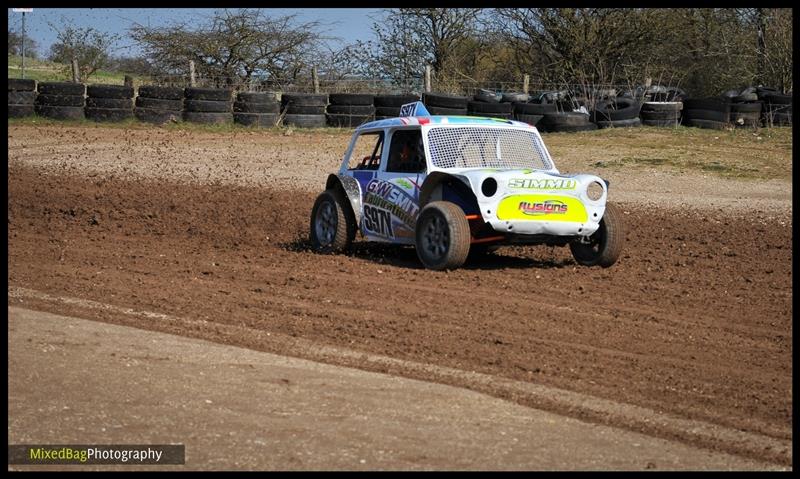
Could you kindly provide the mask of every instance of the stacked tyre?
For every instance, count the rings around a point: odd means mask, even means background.
[[[441,94],[423,93],[423,102],[427,110],[433,115],[467,115],[467,109],[468,97]]]
[[[248,126],[269,128],[276,125],[279,113],[280,107],[277,97],[274,93],[262,92],[241,92],[237,94],[237,99],[233,105],[233,119],[235,123]]]
[[[231,97],[232,99],[232,90],[228,89],[219,89],[188,87],[184,89],[184,109],[183,116],[185,121],[189,122],[205,124],[220,124],[231,123],[233,120]]]
[[[328,101],[328,94],[283,94],[281,98],[281,108],[284,114],[283,121],[283,125],[305,128],[316,128],[325,127],[326,123],[326,119],[325,112]]]
[[[792,126],[792,96],[781,94],[776,92],[764,95],[765,123],[768,126]]]
[[[146,85],[139,87],[135,103],[134,115],[140,121],[157,124],[162,124],[171,121],[178,121],[182,119],[183,113],[183,107],[184,89],[179,87],[171,87]]]
[[[726,128],[730,120],[731,104],[728,98],[724,97],[713,97],[701,99],[686,99],[683,103],[683,119],[682,121],[684,125],[708,129],[715,129],[720,130]]]
[[[599,126],[589,121],[589,114],[578,112],[549,112],[543,114],[543,117],[539,123],[541,131],[548,132],[572,132],[596,130]]]
[[[509,102],[502,102],[498,103],[477,101],[467,101],[467,115],[472,116],[486,117],[507,119],[511,119],[513,110],[513,104]]]
[[[132,87],[113,85],[89,85],[86,89],[87,96],[86,101],[85,114],[86,118],[99,122],[114,122],[127,120],[133,118],[133,101],[134,91]]]
[[[543,118],[545,113],[556,113],[556,105],[553,103],[526,103],[516,102],[512,104],[512,112],[514,120],[525,122],[536,127]]]
[[[374,97],[375,119],[379,120],[397,117],[399,116],[402,105],[415,102],[420,100],[420,96],[413,94],[393,94],[389,95],[377,95]]]
[[[338,93],[329,95],[329,103],[326,110],[326,120],[328,125],[334,127],[344,127],[349,128],[356,127],[375,118],[376,110],[374,104],[375,96],[371,94],[358,94]]]
[[[81,83],[59,82],[43,82],[38,84],[38,94],[35,101],[35,113],[44,117],[62,120],[76,120],[85,118],[84,105],[85,107],[85,85]]]
[[[612,100],[598,103],[595,109],[591,113],[592,120],[596,123],[599,128],[630,127],[641,126],[641,121],[639,115],[641,107],[640,103],[633,99],[623,98],[619,97]]]
[[[683,106],[683,102],[644,102],[641,108],[640,115],[641,123],[646,126],[665,127],[675,127],[679,125],[681,120],[681,113]]]
[[[30,116],[34,115],[34,105],[37,93],[36,90],[36,81],[29,79],[22,79],[8,78],[8,118],[17,118]]]

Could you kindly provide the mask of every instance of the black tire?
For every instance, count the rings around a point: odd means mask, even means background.
[[[764,100],[769,104],[774,105],[788,105],[792,104],[792,95],[785,95],[777,93],[770,93],[764,96]]]
[[[329,114],[360,115],[365,115],[369,116],[375,114],[375,107],[371,105],[349,105],[329,104],[326,111]]]
[[[36,90],[36,81],[31,79],[8,78],[8,91],[32,92]]]
[[[728,122],[731,113],[712,110],[706,110],[688,109],[683,111],[683,118],[686,120],[708,120],[718,122]]]
[[[640,103],[630,99],[622,98],[618,98],[610,104],[608,108],[593,110],[591,114],[592,121],[599,122],[627,120],[637,118],[641,107]]]
[[[38,91],[40,94],[51,95],[55,95],[82,96],[85,94],[85,85],[81,83],[61,82],[40,82],[38,85]]]
[[[183,110],[183,100],[152,98],[140,96],[136,98],[135,104],[137,108],[153,109],[158,110],[179,111],[179,112]]]
[[[484,89],[480,89],[473,95],[473,100],[476,101],[488,103],[499,103],[503,95],[498,95],[493,91]]]
[[[119,122],[134,118],[132,109],[119,109],[97,108],[93,108],[87,107],[85,110],[85,115],[87,119],[99,122]]]
[[[638,117],[632,119],[612,121],[600,121],[596,122],[597,126],[602,129],[607,128],[616,128],[637,127],[642,125],[641,121]]]
[[[133,108],[133,101],[131,98],[126,99],[100,98],[86,97],[86,107],[91,108],[127,109],[130,110]]]
[[[37,115],[49,118],[63,120],[79,120],[85,118],[84,107],[59,106],[37,105],[35,107],[35,111]]]
[[[283,94],[281,100],[281,105],[302,106],[326,106],[328,103],[328,94]]]
[[[371,94],[334,93],[328,94],[328,100],[330,105],[349,105],[370,106],[374,106],[375,95]]]
[[[642,119],[642,126],[667,127],[675,127],[680,124],[680,120],[650,120]]]
[[[450,108],[431,106],[425,106],[431,115],[438,115],[463,116],[467,115],[467,108]]]
[[[309,230],[309,238],[312,249],[320,253],[339,253],[346,252],[350,247],[355,237],[356,229],[355,217],[349,202],[339,190],[329,189],[320,194],[313,205]]]
[[[232,113],[214,112],[205,112],[183,111],[183,119],[188,122],[204,124],[220,124],[231,123],[233,119]]]
[[[759,113],[762,111],[763,103],[761,102],[753,102],[751,103],[740,103],[731,105],[731,116],[735,113]]]
[[[373,120],[373,115],[357,115],[335,114],[326,114],[326,120],[328,125],[334,127],[340,127],[353,128],[365,123]]]
[[[537,126],[537,125],[542,119],[544,115],[535,115],[519,114],[515,114],[513,117],[515,120],[527,123],[533,126]]]
[[[530,100],[530,95],[524,93],[514,92],[508,92],[502,94],[501,102],[506,103],[513,103],[517,102],[522,103],[526,102]]]
[[[400,111],[400,107],[375,107],[375,117],[381,116],[388,117],[399,117]]]
[[[399,115],[399,109],[402,105],[415,102],[420,100],[419,95],[409,94],[398,94],[394,95],[376,95],[374,98],[374,106],[379,107],[388,107],[397,108]]]
[[[680,112],[683,108],[683,102],[644,102],[641,108],[640,113],[651,112]]]
[[[238,101],[233,104],[233,112],[252,113],[266,114],[265,113],[275,114],[279,112],[280,105],[277,101],[269,103],[266,102],[262,103],[255,103]]]
[[[494,118],[508,120],[512,119],[512,113],[492,113],[478,112],[474,112],[467,110],[467,116],[477,117],[482,118]]]
[[[623,217],[618,207],[612,203],[607,203],[605,211],[597,231],[589,237],[589,244],[574,242],[570,243],[570,249],[577,263],[584,266],[599,266],[606,268],[614,264],[618,259],[622,251],[625,239],[625,229],[622,221]]]
[[[732,98],[732,102],[734,103],[754,102],[759,100],[757,93],[744,93]]]
[[[419,259],[426,268],[436,270],[455,269],[463,265],[467,258],[470,250],[471,237],[469,223],[463,210],[456,204],[446,201],[434,201],[429,203],[421,210],[416,223],[416,249]]]
[[[555,113],[557,112],[555,104],[547,104],[525,103],[512,103],[514,113],[528,115],[543,115],[546,113]]]
[[[641,120],[656,120],[660,121],[665,120],[678,121],[681,116],[681,111],[641,111],[640,116]]]
[[[8,105],[8,118],[20,118],[27,117],[35,115],[34,104],[30,104],[28,105]]]
[[[228,89],[197,88],[197,87],[186,87],[184,90],[184,98],[188,100],[206,101],[229,102],[232,100],[232,90]]]
[[[115,99],[132,99],[134,96],[134,91],[132,87],[113,85],[100,85],[95,84],[86,86],[86,93],[88,97]]]
[[[200,100],[185,100],[184,105],[184,110],[190,112],[226,113],[231,112],[232,106],[230,102],[222,101]]]
[[[728,123],[726,122],[698,119],[684,119],[683,124],[689,126],[707,129],[723,130],[727,127]]]
[[[777,89],[769,87],[757,87],[756,90],[757,95],[759,100],[763,100],[765,96],[772,94],[779,93]]]
[[[276,94],[271,92],[241,92],[237,94],[237,99],[239,102],[254,103],[266,103],[270,104],[279,102]]]
[[[711,97],[713,98],[695,99],[690,98],[683,101],[683,110],[710,110],[723,112],[727,115],[730,111],[730,102],[718,97]]]
[[[509,115],[512,113],[513,107],[511,103],[489,103],[474,101],[469,101],[467,104],[467,108],[468,114],[479,113],[485,113],[496,114],[494,113]]]
[[[35,91],[8,91],[8,105],[33,105],[37,94]]]
[[[729,123],[730,123],[737,127],[754,127],[760,125],[761,116],[760,112],[733,112],[730,114]]]
[[[284,126],[291,126],[303,128],[321,128],[326,126],[326,116],[323,114],[285,114],[283,121]]]
[[[183,100],[184,96],[184,88],[178,87],[155,86],[151,85],[146,85],[138,87],[138,96],[148,98],[166,100]]]
[[[313,106],[305,105],[297,105],[291,104],[286,106],[285,111],[287,114],[298,115],[324,115],[326,111],[326,105],[317,105]]]
[[[437,94],[427,93],[423,93],[423,102],[426,107],[428,106],[451,109],[466,109],[468,98],[461,96]]]
[[[80,107],[85,107],[85,97],[78,95],[63,95],[39,94],[36,98],[35,103],[39,105],[48,106]]]
[[[236,112],[232,115],[235,123],[247,126],[269,128],[276,126],[278,115],[277,113],[246,113]]]
[[[573,112],[566,112],[562,113],[544,113],[543,116],[542,123],[549,128],[553,127],[570,126],[580,126],[589,124],[589,115],[583,113]]]
[[[169,122],[177,122],[182,120],[183,114],[181,110],[173,111],[160,109],[140,108],[137,107],[134,111],[134,115],[139,121],[157,124],[163,124]]]

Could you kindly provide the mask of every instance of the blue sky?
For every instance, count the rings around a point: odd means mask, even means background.
[[[123,36],[114,55],[127,56],[134,56],[140,53],[127,36],[127,30],[134,22],[145,25],[156,26],[164,26],[180,21],[195,21],[199,23],[204,21],[204,16],[212,15],[216,9],[144,8],[34,8],[33,12],[26,14],[26,37],[37,41],[39,56],[46,57],[50,47],[56,40],[56,33],[49,24],[61,25],[64,18],[77,27],[93,27],[99,30],[118,34]],[[318,21],[322,23],[322,31],[325,36],[340,37],[342,42],[351,43],[357,40],[368,40],[373,38],[371,27],[373,21],[370,17],[379,17],[382,10],[373,8],[308,8],[284,9],[261,9],[271,16],[297,15],[297,22]],[[8,7],[8,17],[9,27],[19,31],[21,26],[21,13],[13,13]]]

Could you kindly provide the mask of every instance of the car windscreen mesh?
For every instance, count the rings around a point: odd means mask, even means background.
[[[455,127],[430,128],[427,135],[430,156],[434,165],[440,168],[469,168],[473,167],[551,169],[552,165],[540,137],[536,132],[507,128]]]

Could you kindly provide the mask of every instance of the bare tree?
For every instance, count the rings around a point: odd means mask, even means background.
[[[142,48],[151,64],[166,74],[183,74],[187,71],[190,60],[195,62],[199,76],[213,79],[217,86],[229,86],[250,81],[253,76],[268,78],[280,82],[293,80],[313,62],[312,55],[322,38],[318,31],[318,22],[296,23],[295,16],[267,17],[258,9],[241,9],[233,11],[225,10],[216,12],[204,25],[175,24],[167,27],[152,27],[136,24],[130,29],[130,35]]]
[[[57,33],[57,41],[51,46],[49,58],[52,61],[67,64],[65,70],[69,70],[72,60],[77,60],[82,80],[86,80],[98,70],[111,65],[111,51],[119,39],[119,35],[100,31],[92,27],[75,27],[63,18],[61,27],[50,23],[50,27]]]

